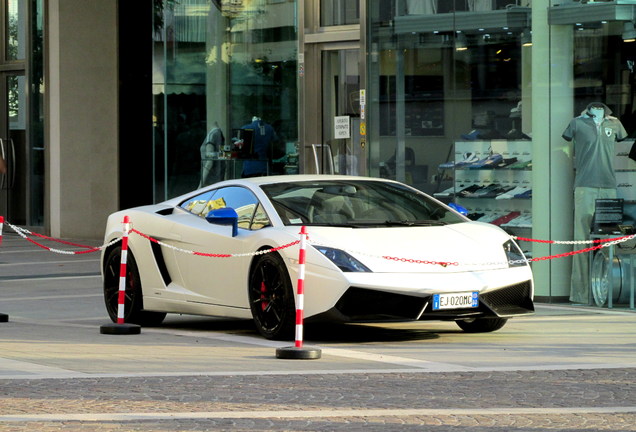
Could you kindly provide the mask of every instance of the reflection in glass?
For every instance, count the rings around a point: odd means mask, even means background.
[[[358,24],[360,20],[360,15],[359,0],[320,0],[320,11],[321,25],[322,27],[343,25]],[[417,0],[418,2],[423,0]]]
[[[269,149],[269,173],[282,173],[284,164],[277,164],[278,160],[284,161],[288,153],[294,152],[297,139],[297,97],[296,86],[297,66],[296,29],[295,24],[296,2],[240,2],[197,0],[155,0],[154,66],[153,73],[155,141],[154,161],[155,173],[155,202],[196,189],[201,182],[201,147],[209,132],[218,127],[224,136],[226,150],[230,150],[240,128],[256,116],[273,127],[278,138]]]
[[[431,194],[453,187],[452,171],[437,173],[438,166],[454,159],[455,142],[466,140],[529,140],[530,121],[521,114],[529,111],[529,98],[522,111],[522,100],[530,91],[530,48],[522,44],[522,35],[529,39],[530,8],[508,8],[500,1],[463,1],[398,1],[393,9],[369,1],[370,28],[368,66],[369,97],[378,103],[369,105],[370,144],[382,143],[371,150],[370,175],[399,179]],[[507,17],[510,13],[515,19],[515,26],[499,26],[481,27],[485,16]]]
[[[25,18],[27,10],[27,0],[6,0],[6,10],[7,10],[5,27],[6,31],[5,37],[7,49],[6,56],[7,60],[21,60],[25,58]]]

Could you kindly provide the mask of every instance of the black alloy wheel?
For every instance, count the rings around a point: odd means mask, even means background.
[[[257,258],[252,268],[249,280],[249,298],[252,315],[257,329],[261,335],[268,339],[291,340],[294,334],[295,322],[295,304],[292,285],[287,270],[281,257],[275,253],[268,253]]]
[[[143,311],[143,299],[140,275],[134,256],[129,250],[127,254],[125,295],[124,306],[124,322],[144,326],[156,326],[161,324],[167,314],[160,312]],[[121,266],[121,247],[116,247],[109,251],[104,262],[104,297],[106,309],[111,320],[116,323],[118,319],[119,297],[120,270]]]

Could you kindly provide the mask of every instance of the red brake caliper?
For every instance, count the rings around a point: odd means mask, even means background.
[[[264,312],[268,305],[265,294],[267,291],[267,289],[264,281],[262,281],[261,284],[260,288],[261,296],[261,304],[262,312],[263,310]]]

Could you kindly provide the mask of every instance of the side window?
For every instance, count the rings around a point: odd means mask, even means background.
[[[228,207],[233,208],[238,214],[238,228],[257,230],[270,224],[269,218],[256,197],[252,192],[245,188],[239,187],[227,187],[206,192],[182,203],[180,207],[196,215],[204,218],[211,210]]]
[[[229,187],[218,189],[211,200],[215,203],[213,208],[228,207],[234,208],[238,215],[238,228],[249,229],[254,214],[259,202],[255,195],[252,192],[245,188],[239,187]]]
[[[205,217],[210,210],[207,210],[209,202],[216,191],[212,190],[196,196],[182,203],[180,207],[198,216]]]
[[[261,204],[258,204],[254,216],[250,229],[253,230],[257,230],[266,227],[270,225],[270,221],[267,214],[264,210]]]

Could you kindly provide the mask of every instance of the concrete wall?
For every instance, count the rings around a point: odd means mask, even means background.
[[[107,215],[118,208],[118,113],[117,0],[48,0],[47,5],[47,58],[46,105],[48,122],[46,139],[47,155],[46,174],[47,193],[46,208],[51,236],[99,239],[102,235]]]

